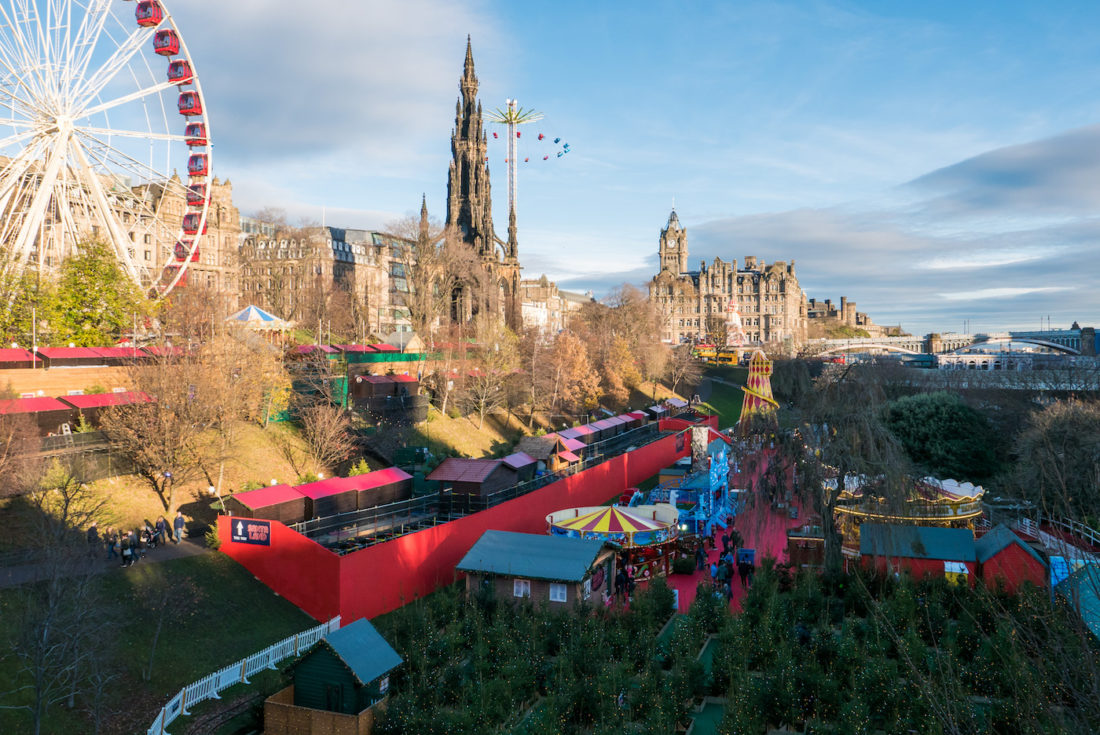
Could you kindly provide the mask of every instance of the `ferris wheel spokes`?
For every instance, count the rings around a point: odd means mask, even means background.
[[[133,260],[129,249],[126,245],[129,239],[117,220],[113,209],[102,187],[102,183],[96,172],[92,170],[84,154],[83,147],[75,138],[71,143],[79,166],[77,170],[83,179],[83,183],[88,189],[97,206],[96,211],[101,221],[110,234],[114,249],[124,268],[133,280],[137,282],[141,282],[141,275]]]
[[[151,39],[155,32],[155,28],[139,27],[124,41],[100,67],[82,82],[73,88],[71,96],[76,99],[94,99],[102,90],[129,62],[145,43]],[[78,78],[84,78],[84,69],[80,69]]]

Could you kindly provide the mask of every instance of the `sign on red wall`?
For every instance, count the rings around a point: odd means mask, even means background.
[[[237,518],[231,521],[231,542],[269,546],[271,537],[270,521]]]

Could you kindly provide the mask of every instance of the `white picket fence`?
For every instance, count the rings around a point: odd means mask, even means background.
[[[168,735],[166,729],[178,716],[190,714],[188,708],[207,699],[219,699],[219,692],[238,683],[248,683],[249,677],[265,669],[276,669],[275,664],[308,648],[321,639],[328,633],[340,628],[340,615],[327,622],[281,641],[264,650],[223,668],[183,688],[160,712],[148,730],[148,735]]]

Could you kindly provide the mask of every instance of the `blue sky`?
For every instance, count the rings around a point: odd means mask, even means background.
[[[900,323],[912,332],[959,330],[968,318],[972,331],[1035,327],[1048,314],[1055,325],[1100,323],[1100,245],[1100,25],[1100,4],[983,2],[630,3],[402,2],[245,0],[188,7],[170,3],[196,61],[211,111],[218,175],[231,178],[243,212],[274,204],[298,215],[338,225],[376,227],[418,210],[421,191],[437,215],[444,211],[450,133],[466,35],[471,33],[484,106],[497,107],[509,96],[547,115],[529,130],[565,138],[573,152],[520,167],[519,204],[521,259],[529,277],[545,273],[570,289],[603,291],[624,281],[643,285],[655,272],[657,238],[673,201],[688,231],[693,268],[701,258],[796,260],[799,278],[810,297],[854,300],[880,324]],[[503,231],[507,214],[503,141],[490,142],[496,220]]]

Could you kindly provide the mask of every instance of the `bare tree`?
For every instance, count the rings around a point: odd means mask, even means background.
[[[147,403],[110,407],[101,414],[101,428],[111,442],[114,450],[132,465],[134,471],[158,497],[166,511],[174,511],[174,487],[198,476],[204,463],[210,464],[212,448],[221,445],[206,433],[220,421],[215,407],[217,387],[203,381],[201,366],[195,353],[161,356],[150,365],[131,369],[131,385],[151,398]]]
[[[693,355],[691,345],[680,345],[670,350],[666,375],[673,392],[677,392],[679,384],[685,381],[690,384],[696,384],[702,376],[702,369],[700,363]]]
[[[351,435],[351,423],[347,412],[338,407],[323,403],[317,403],[301,410],[299,416],[304,436],[314,459],[322,466],[332,469],[350,456],[354,450],[355,444]]]

